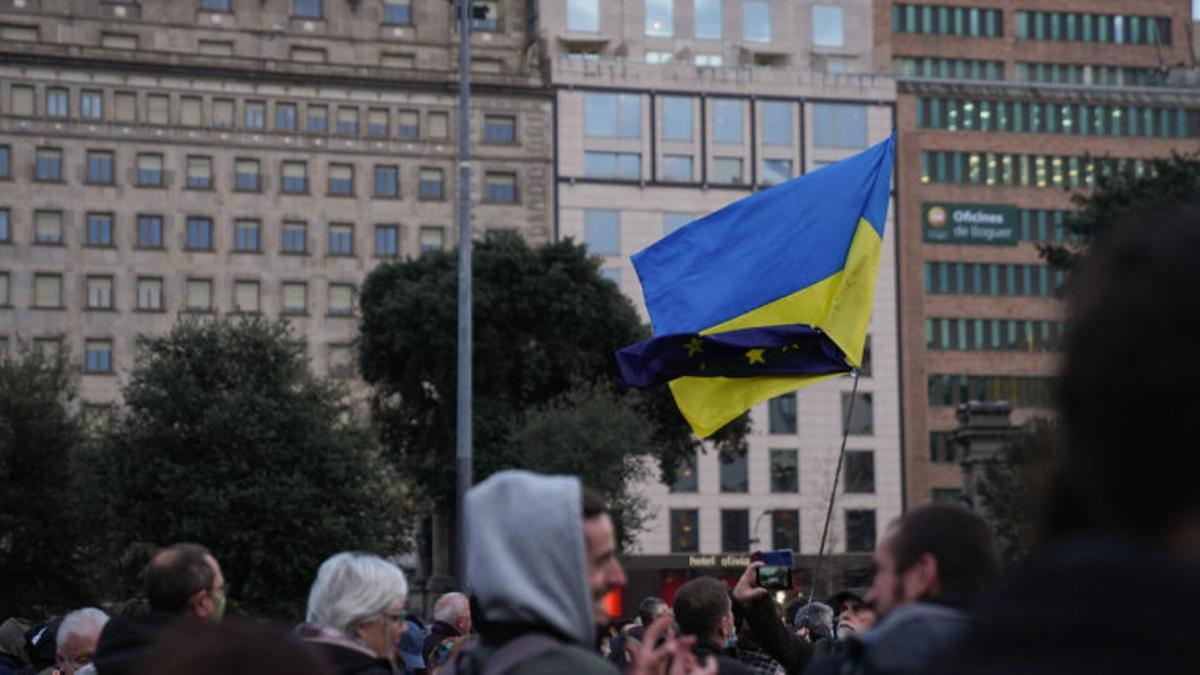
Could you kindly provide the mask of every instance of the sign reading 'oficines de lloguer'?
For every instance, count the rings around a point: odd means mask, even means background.
[[[1016,245],[1018,240],[1017,208],[1007,205],[925,202],[922,206],[924,241],[930,243],[980,244],[985,245]]]

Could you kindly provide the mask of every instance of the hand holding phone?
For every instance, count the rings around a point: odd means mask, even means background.
[[[775,551],[757,552],[752,555],[752,560],[760,561],[764,564],[755,570],[755,582],[759,587],[769,590],[790,590],[793,586],[794,553],[789,549],[784,549]]]

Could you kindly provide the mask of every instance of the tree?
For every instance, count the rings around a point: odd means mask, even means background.
[[[479,243],[474,254],[474,436],[479,478],[506,466],[536,466],[507,446],[533,410],[559,410],[574,398],[559,399],[579,386],[595,384],[608,389],[649,422],[650,446],[668,480],[681,458],[689,457],[698,445],[665,387],[649,392],[619,391],[614,351],[649,335],[629,300],[610,282],[599,275],[599,260],[589,257],[584,247],[569,241],[531,248],[514,234]],[[365,280],[361,297],[360,364],[363,377],[373,388],[372,407],[385,441],[403,470],[438,508],[448,511],[455,494],[457,251],[429,253],[418,259],[378,266]],[[747,423],[745,416],[716,435],[717,446],[742,450]]]
[[[384,461],[368,428],[357,420],[340,383],[316,378],[307,371],[303,344],[295,339],[286,323],[256,318],[182,321],[165,337],[148,339],[123,392],[126,410],[117,416],[94,452],[89,453],[81,483],[86,489],[89,528],[88,557],[98,569],[93,582],[99,592],[135,594],[137,575],[155,547],[181,541],[195,541],[211,548],[234,585],[232,600],[245,610],[293,620],[302,615],[304,600],[321,560],[338,550],[357,549],[392,555],[400,546],[406,505],[393,469]]]
[[[995,457],[984,464],[982,478],[978,486],[979,495],[992,521],[1005,560],[1016,561],[1027,556],[1034,548],[1041,537],[1051,510],[1057,506],[1045,500],[1057,497],[1056,473],[1061,446],[1058,423],[1037,417],[1008,441]]]
[[[1066,244],[1039,244],[1040,253],[1052,266],[1071,270],[1093,242],[1121,224],[1151,213],[1183,204],[1200,204],[1200,153],[1181,154],[1174,151],[1171,156],[1149,160],[1145,171],[1137,175],[1130,171],[1115,170],[1111,160],[1101,159],[1094,160],[1100,164],[1094,192],[1072,194],[1072,201],[1079,211],[1065,223],[1071,242]]]
[[[71,455],[82,441],[82,426],[75,412],[76,394],[76,372],[65,353],[50,355],[22,345],[16,357],[0,355],[0,580],[0,617],[12,613],[36,618],[70,607],[79,599],[72,554],[77,530],[72,514],[72,493],[69,482]]]

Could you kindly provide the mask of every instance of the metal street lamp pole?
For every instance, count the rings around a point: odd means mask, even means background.
[[[757,532],[762,519],[763,518],[773,513],[773,509],[767,509],[756,517],[753,529],[753,536],[749,541],[752,552],[761,542],[757,535]]]
[[[459,69],[459,115],[458,180],[459,198],[458,221],[459,229],[457,357],[457,408],[456,431],[457,506],[456,513],[456,569],[459,588],[465,588],[467,580],[466,560],[467,542],[467,524],[465,514],[465,496],[472,484],[472,461],[473,449],[472,426],[472,352],[472,238],[471,234],[469,146],[470,138],[470,33],[472,14],[472,0],[458,0],[455,5],[458,12],[460,40]]]

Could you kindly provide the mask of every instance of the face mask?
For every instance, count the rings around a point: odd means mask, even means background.
[[[733,629],[728,637],[724,640],[723,647],[726,649],[732,649],[736,647],[737,641],[736,629]]]

